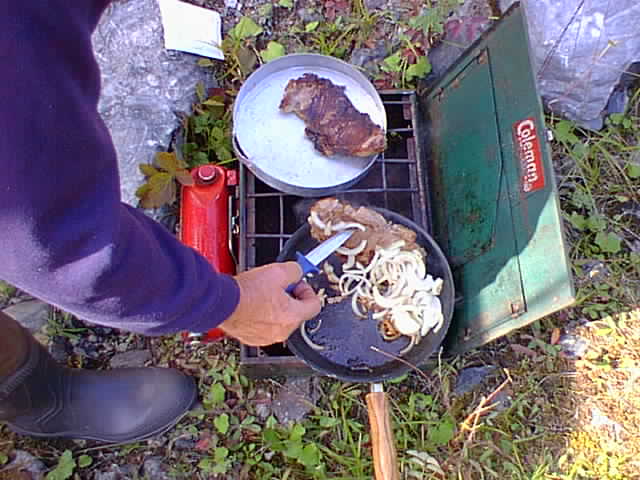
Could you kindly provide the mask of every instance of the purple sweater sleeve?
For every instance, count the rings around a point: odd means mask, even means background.
[[[0,278],[33,295],[91,322],[151,335],[171,333],[183,330],[202,332],[216,326],[232,313],[238,303],[239,289],[233,277],[216,273],[201,255],[182,244],[170,233],[140,212],[121,203],[116,156],[109,134],[97,111],[100,83],[99,71],[92,52],[90,35],[108,1],[68,0],[3,1],[0,10],[0,237]]]

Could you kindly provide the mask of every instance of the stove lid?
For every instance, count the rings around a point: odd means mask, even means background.
[[[447,350],[457,353],[479,346],[573,303],[574,293],[571,270],[563,237],[560,209],[541,103],[536,88],[530,57],[524,11],[517,5],[510,9],[502,20],[467,51],[436,84],[420,96],[420,121],[424,133],[425,180],[429,187],[433,214],[433,233],[450,261],[459,297],[446,343]]]

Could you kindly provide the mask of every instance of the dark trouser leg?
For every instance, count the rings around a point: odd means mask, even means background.
[[[34,436],[83,438],[112,443],[132,442],[163,432],[174,425],[189,409],[195,401],[197,390],[192,379],[175,370],[156,368],[136,368],[96,371],[68,369],[57,364],[45,349],[25,329],[4,314],[0,319],[0,421],[5,420],[15,432]]]

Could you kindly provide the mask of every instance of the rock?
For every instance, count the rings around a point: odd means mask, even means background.
[[[365,7],[370,11],[373,10],[381,10],[385,8],[386,4],[386,0],[364,0]]]
[[[165,50],[160,13],[157,0],[124,0],[111,3],[103,15],[92,39],[96,56],[102,75],[102,90],[99,105],[99,111],[111,133],[118,157],[123,201],[134,206],[139,202],[134,193],[144,179],[137,165],[151,162],[156,152],[168,148],[173,132],[179,127],[179,120],[174,112],[189,112],[195,97],[195,85],[201,80],[207,87],[211,82],[211,75],[196,64],[199,57],[185,53]]]
[[[318,10],[310,8],[301,8],[297,10],[297,14],[301,21],[306,24],[317,21],[320,22],[323,20],[323,16]]]
[[[64,337],[56,336],[51,340],[49,347],[49,351],[54,360],[61,364],[65,364],[68,358],[68,354],[66,344]]]
[[[263,420],[265,420],[270,416],[272,403],[271,393],[263,389],[258,389],[255,396],[252,400],[255,410],[257,417]]]
[[[120,466],[113,463],[108,470],[101,472],[95,472],[94,475],[93,480],[136,480],[140,478],[138,473],[139,467],[132,465],[128,465]]]
[[[591,424],[596,427],[611,430],[616,440],[620,441],[621,434],[624,432],[624,428],[618,423],[610,419],[601,411],[597,408],[593,407],[591,411],[592,417]]]
[[[194,449],[197,443],[198,439],[195,435],[190,435],[186,436],[182,436],[176,439],[173,443],[173,448],[177,450],[183,450],[190,451]]]
[[[148,457],[144,462],[143,467],[143,473],[147,478],[155,480],[168,480],[169,476],[165,472],[162,467],[162,457],[158,456]]]
[[[285,384],[277,394],[273,400],[272,407],[273,412],[280,422],[284,424],[301,420],[310,411],[315,407],[315,403],[311,395],[311,379],[307,377],[301,378],[288,378]]]
[[[39,300],[30,300],[15,304],[3,310],[3,312],[15,320],[33,333],[39,332],[48,322],[50,311],[50,306],[47,304]]]
[[[571,358],[578,359],[584,356],[588,349],[590,344],[588,340],[584,338],[571,334],[566,334],[560,337],[558,344],[562,347],[562,353],[566,356]]]
[[[44,479],[44,473],[47,469],[43,462],[24,450],[14,450],[14,459],[4,468],[8,471],[14,470],[18,472],[29,472],[31,480],[39,480]],[[16,479],[20,477],[16,477]]]
[[[454,395],[462,395],[473,390],[477,386],[481,384],[482,382],[496,367],[489,365],[486,366],[466,368],[459,372],[454,390]]]
[[[377,74],[379,66],[387,55],[387,50],[383,42],[379,42],[375,48],[360,48],[354,49],[351,55],[350,63],[355,66],[364,68],[368,72]]]
[[[151,354],[149,350],[132,350],[114,355],[110,361],[111,368],[143,367],[147,361],[151,360]]]
[[[512,404],[512,397],[510,392],[506,390],[501,390],[503,391],[498,392],[491,403],[495,404],[493,412],[500,412],[509,408]]]

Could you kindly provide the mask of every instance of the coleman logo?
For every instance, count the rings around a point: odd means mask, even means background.
[[[531,117],[515,123],[513,127],[514,142],[521,165],[521,178],[522,192],[529,193],[542,189],[545,185],[544,172],[542,164],[540,142],[537,133],[534,119]]]

